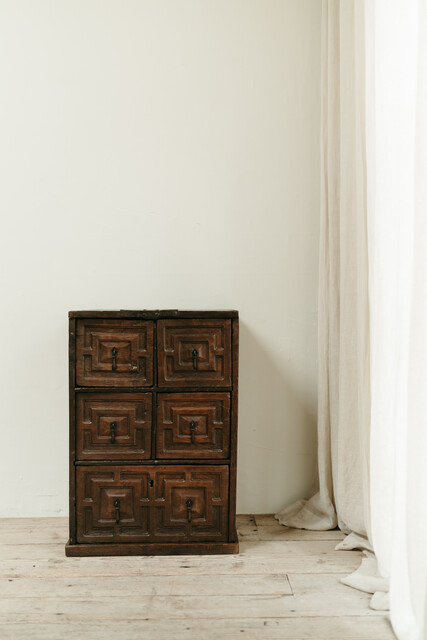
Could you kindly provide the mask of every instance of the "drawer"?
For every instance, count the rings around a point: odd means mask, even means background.
[[[157,397],[157,422],[156,457],[168,459],[225,458],[229,457],[230,421],[230,394],[225,392],[221,393],[159,393]]]
[[[193,542],[226,541],[228,534],[228,507],[229,471],[227,465],[191,466],[127,466],[76,467],[77,492],[77,541],[81,543],[118,542]]]
[[[229,473],[227,465],[186,466],[164,465],[156,469],[154,483],[154,494],[152,512],[152,523],[153,539],[157,541],[173,542],[184,541],[213,541],[226,540],[228,533],[228,507]]]
[[[153,335],[154,323],[150,321],[87,319],[78,319],[77,324],[76,347],[76,384],[80,386],[130,387],[153,386]]]
[[[181,387],[191,386],[206,387],[225,387],[231,385],[231,321],[227,319],[189,320],[158,320],[157,352],[158,356],[158,386]]]
[[[152,401],[152,395],[148,393],[123,393],[115,392],[110,394],[104,393],[78,393],[76,397],[76,452],[78,460],[119,460],[146,459],[151,457]]]
[[[142,542],[150,540],[150,518],[149,514],[150,504],[150,471],[148,467],[134,466],[108,466],[86,467],[78,466],[76,470],[77,541],[82,543],[101,542]]]

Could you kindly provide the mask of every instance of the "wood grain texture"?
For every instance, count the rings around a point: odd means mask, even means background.
[[[194,543],[226,542],[228,529],[228,469],[227,465],[207,466],[194,465],[144,466],[132,466],[121,465],[117,466],[77,466],[77,543],[128,543],[128,554],[147,553],[146,547],[130,547],[131,543],[159,542]],[[112,550],[104,544],[96,551],[85,545],[85,550],[92,555],[98,555],[101,551],[110,556]],[[118,554],[126,556],[126,547],[117,548]],[[153,553],[160,553],[159,547],[152,546]],[[196,553],[203,553],[203,548],[199,545]],[[67,546],[67,555],[73,554],[71,548]],[[75,549],[76,553],[81,554],[82,549]]]
[[[203,554],[236,553],[239,546],[235,527],[237,440],[238,317],[237,311],[189,312],[173,310],[141,311],[70,311],[70,532],[66,550],[67,556],[144,554]],[[152,499],[163,473],[163,495],[157,499]],[[175,546],[183,543],[181,551]],[[221,461],[221,469],[215,465]]]
[[[160,460],[154,458],[149,460],[121,460],[119,464],[132,465],[139,465],[143,466],[146,465],[161,464],[165,466],[179,464],[186,465],[190,464],[188,459],[177,459],[179,460],[172,459],[164,459]],[[86,466],[109,465],[117,466],[117,461],[111,460],[104,460],[100,461],[96,460],[90,461],[85,461],[77,460],[75,463],[76,466]],[[206,466],[219,464],[219,459],[207,459],[200,461],[190,461],[195,464],[202,462]],[[229,465],[229,460],[220,460],[221,464]]]
[[[237,317],[232,320],[232,379],[233,391],[231,399],[231,415],[230,438],[230,477],[229,500],[229,533],[230,537],[235,536],[236,528],[236,498],[237,476],[237,456],[238,434],[238,399],[239,377],[239,321]]]
[[[24,599],[13,598],[3,600],[1,618],[13,619],[17,622],[55,622],[58,614],[69,619],[78,617],[91,620],[115,621],[124,619],[133,620],[155,619],[160,620],[167,618],[178,619],[220,618],[226,609],[228,619],[245,617],[249,618],[270,617],[279,617],[286,613],[291,617],[296,617],[293,596],[289,595],[276,594],[221,596],[159,596],[155,595],[145,596],[127,596],[123,599],[117,594],[112,594],[108,597],[97,597],[97,606],[95,610],[91,601],[62,598],[60,602],[50,599],[39,601],[30,611]]]
[[[133,320],[93,319],[78,319],[76,330],[76,384],[82,386],[137,387],[150,387],[153,383],[153,339],[154,325],[153,321]]]
[[[317,540],[313,531],[314,540],[264,541],[259,539],[241,543],[245,551],[240,555],[176,556],[63,558],[63,541],[57,543],[57,536],[67,535],[67,520],[60,518],[42,519],[26,518],[0,520],[0,637],[12,640],[50,640],[83,638],[87,640],[139,640],[146,637],[155,640],[208,640],[246,638],[254,640],[396,640],[386,616],[369,609],[369,596],[339,583],[339,578],[360,562],[361,553],[335,551],[333,540]],[[257,533],[258,528],[253,515],[243,515],[236,518],[239,535]],[[318,563],[326,558],[328,563]]]
[[[0,576],[8,578],[27,575],[36,575],[42,577],[48,577],[54,575],[70,576],[75,575],[101,575],[138,575],[142,572],[152,575],[161,575],[174,570],[179,573],[183,569],[190,575],[200,575],[206,572],[214,574],[263,574],[284,571],[288,574],[296,573],[321,574],[351,573],[360,566],[361,556],[348,552],[338,552],[326,554],[292,555],[268,556],[268,554],[249,555],[245,552],[238,555],[218,555],[214,556],[200,555],[178,557],[170,556],[166,565],[164,558],[159,556],[145,557],[139,561],[130,556],[118,557],[114,563],[107,557],[92,557],[91,565],[79,564],[73,565],[64,555],[64,543],[59,544],[37,544],[18,545],[0,545]],[[221,543],[211,543],[214,551]],[[96,545],[88,545],[96,555]],[[227,544],[231,547],[233,543],[223,543]],[[76,554],[79,545],[76,545]]]
[[[357,615],[361,613],[373,616],[384,615],[384,612],[372,610],[369,606],[372,595],[349,587],[340,583],[335,574],[323,575],[294,575],[289,572],[289,579],[294,597],[296,610],[307,616],[316,616],[325,615],[330,616]]]
[[[237,560],[235,555],[168,555],[166,565],[164,556],[145,556],[138,561],[132,556],[118,556],[112,564],[110,557],[92,557],[90,565],[82,564],[80,557],[66,558],[64,554],[64,544],[59,545],[46,547],[37,544],[35,552],[32,545],[22,545],[20,549],[0,549],[2,556],[0,560],[0,577],[9,578],[28,576],[46,577],[59,576],[94,575],[98,576],[109,575],[135,576],[144,573],[148,575],[170,575],[174,571],[179,574],[184,569],[188,575],[202,575],[206,573],[210,575],[236,574],[243,575],[268,574],[277,572],[278,568],[290,574],[347,574],[356,570],[360,565],[360,558],[349,557],[344,558],[331,555],[319,557],[315,555],[290,557],[279,560],[274,557],[241,557]],[[50,553],[55,560],[46,560],[46,553]],[[211,543],[216,546],[222,543]]]
[[[24,544],[31,544],[36,545],[42,543],[61,543],[67,538],[69,525],[69,519],[64,517],[34,518],[26,517],[20,518],[4,518],[0,519],[0,546],[4,544],[17,546]]]
[[[230,447],[230,393],[157,393],[157,402],[156,457],[160,459],[209,459],[228,458]]]
[[[208,554],[212,555],[235,554],[239,553],[239,545],[238,541],[230,541],[228,542],[190,542],[192,543],[181,542],[175,543],[171,542],[128,543],[130,542],[109,544],[78,544],[74,545],[66,544],[65,548],[67,557],[91,557],[124,556],[185,556],[194,555],[198,556]]]
[[[91,311],[81,310],[68,312],[69,317],[76,318],[103,318],[126,319],[143,319],[154,320],[164,318],[184,318],[193,319],[216,318],[238,318],[239,315],[237,310],[219,310],[209,311],[203,310],[187,311],[175,310],[114,310],[110,311],[106,310],[95,310]]]
[[[256,540],[241,540],[241,552],[252,556],[263,555],[270,553],[276,557],[289,556],[295,556],[301,554],[305,556],[315,555],[319,557],[336,554],[338,559],[346,555],[341,551],[335,551],[336,540],[319,540],[313,535],[313,539],[283,540],[270,540],[266,541]],[[362,551],[355,551],[354,556],[361,560],[363,556]]]
[[[94,460],[106,460],[118,461],[130,459],[138,460],[151,458],[152,410],[152,393],[121,393],[111,394],[105,393],[76,394],[76,459],[89,461]]]
[[[69,539],[72,544],[76,543],[76,522],[75,471],[74,462],[76,458],[76,435],[75,412],[75,397],[74,388],[76,383],[75,376],[75,355],[76,333],[76,319],[71,317],[69,319],[69,416]]]
[[[0,582],[0,598],[23,598],[34,597],[35,592],[39,598],[59,599],[63,596],[68,599],[83,600],[91,600],[94,594],[102,598],[117,594],[124,598],[128,596],[207,596],[260,595],[266,593],[288,595],[293,595],[287,575],[282,573],[255,576],[223,575],[220,579],[210,580],[205,576],[195,576],[177,575],[172,578],[166,575],[153,576],[148,581],[144,575],[136,576],[131,580],[123,576],[105,577],[101,582],[98,577],[48,578],[41,579],[35,578],[26,578],[14,579]]]
[[[294,529],[280,525],[278,526],[258,526],[257,528],[259,539],[263,541],[287,540],[291,541],[302,540],[331,540],[335,541],[335,544],[344,539],[345,535],[340,530],[324,531],[311,531],[300,529]]]
[[[231,386],[231,319],[169,319],[157,321],[157,348],[158,384],[162,387],[184,387],[197,385],[199,387],[226,387]]]
[[[263,617],[257,618],[228,618],[166,619],[129,620],[124,618],[120,621],[85,619],[82,623],[77,616],[64,616],[58,606],[57,619],[51,623],[10,622],[0,623],[0,637],[5,640],[72,640],[83,638],[87,640],[111,639],[118,640],[139,640],[147,638],[151,640],[233,640],[240,638],[252,640],[396,640],[389,622],[383,618],[373,618],[369,616],[328,617],[274,618]]]

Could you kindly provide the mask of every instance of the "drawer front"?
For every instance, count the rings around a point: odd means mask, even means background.
[[[148,393],[117,393],[78,393],[76,401],[76,452],[78,460],[118,460],[147,459],[151,457],[152,401],[152,395]]]
[[[90,320],[82,319],[77,321],[76,352],[76,385],[85,386],[127,387],[153,386],[153,333],[154,325],[152,321],[115,320]]]
[[[165,466],[156,468],[154,486],[154,503],[152,509],[152,528],[154,540],[168,542],[226,541],[228,533],[228,505],[229,471],[227,466],[212,465],[200,466]]]
[[[156,467],[150,466],[103,466],[94,467],[76,466],[77,534],[77,543],[127,542],[195,542],[226,541],[228,536],[228,505],[229,471],[226,465],[192,466],[165,465]]]
[[[131,466],[115,467],[102,466],[98,467],[76,467],[77,541],[82,543],[115,542],[143,542],[150,539],[149,522],[150,486],[150,471],[142,466]]]
[[[156,457],[168,459],[192,459],[199,458],[221,459],[229,457],[230,421],[230,393],[159,393],[157,397],[157,424]]]
[[[159,320],[158,325],[158,386],[183,387],[189,386],[208,387],[231,386],[231,320],[211,319],[213,320]]]

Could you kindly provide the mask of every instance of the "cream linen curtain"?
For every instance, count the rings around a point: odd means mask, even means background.
[[[308,501],[301,501],[276,514],[280,522],[289,526],[313,529],[329,529],[338,525],[342,530],[366,536],[369,528],[369,421],[370,399],[367,215],[366,161],[364,134],[365,126],[364,54],[364,23],[363,4],[358,0],[334,1],[323,3],[322,28],[322,97],[321,231],[319,267],[319,308],[318,436],[319,493]]]
[[[387,592],[390,586],[391,621],[399,640],[420,640],[427,637],[426,605],[427,597],[427,368],[427,0],[323,0],[322,97],[322,193],[319,298],[319,492],[312,498],[287,507],[276,516],[283,525],[326,530],[338,524],[349,535],[339,549],[359,547],[366,549],[366,557],[358,571],[342,581],[374,594],[371,607],[387,608]]]

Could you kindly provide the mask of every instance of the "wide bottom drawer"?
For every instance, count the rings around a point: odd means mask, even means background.
[[[76,468],[77,543],[139,542],[195,542],[226,541],[228,537],[228,509],[229,471],[227,465],[211,465],[207,466],[193,465],[173,465],[153,466],[120,465],[116,466],[80,466]]]

